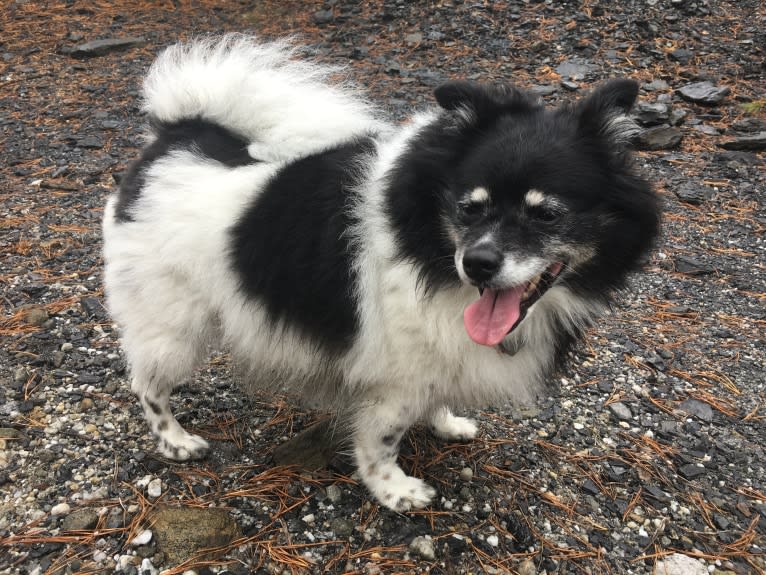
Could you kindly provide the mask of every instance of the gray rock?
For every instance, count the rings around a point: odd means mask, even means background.
[[[634,115],[636,119],[641,125],[648,126],[654,126],[664,124],[670,121],[670,109],[667,104],[660,102],[651,103],[645,102],[639,102],[634,109]]]
[[[665,81],[661,79],[657,79],[643,85],[643,89],[650,92],[667,90],[669,88],[669,84]]]
[[[700,104],[709,105],[716,105],[721,103],[730,92],[730,88],[725,86],[721,87],[717,87],[707,80],[686,85],[678,89],[677,92],[684,100]]]
[[[638,136],[636,144],[639,149],[648,150],[658,150],[673,149],[679,146],[683,138],[682,132],[678,128],[663,126],[651,128],[646,130]]]
[[[669,56],[671,60],[678,62],[682,64],[686,64],[692,59],[694,55],[692,51],[683,48],[679,48],[669,53]]]
[[[333,532],[339,537],[343,538],[348,537],[353,534],[355,526],[355,522],[343,517],[337,517],[330,522],[330,527]]]
[[[586,60],[577,58],[566,60],[558,65],[555,70],[562,78],[562,80],[583,80],[594,68],[593,64]]]
[[[720,131],[716,127],[706,124],[700,124],[694,126],[694,130],[707,135],[715,136],[720,135]]]
[[[674,259],[675,267],[675,271],[688,275],[696,276],[703,275],[707,275],[713,273],[714,269],[702,262],[687,256],[679,255]]]
[[[420,32],[415,32],[406,35],[404,39],[408,45],[420,44],[423,40],[423,34]]]
[[[313,18],[314,22],[318,24],[326,24],[332,21],[334,17],[332,10],[321,10],[314,13]]]
[[[82,508],[75,510],[63,518],[61,526],[63,531],[76,531],[91,530],[95,528],[98,522],[98,514],[94,509],[88,508]]]
[[[763,131],[750,136],[743,136],[721,143],[720,146],[725,149],[730,150],[759,151],[766,150],[766,131]]]
[[[733,123],[731,127],[735,130],[740,132],[751,133],[763,132],[766,131],[766,119],[751,117],[747,117]]]
[[[707,186],[693,182],[682,182],[674,192],[674,193],[679,200],[692,205],[699,205],[706,201],[711,200],[715,195],[715,190]]]
[[[558,87],[554,85],[535,85],[530,88],[530,92],[531,92],[541,97],[552,95],[558,91]]]
[[[689,414],[694,416],[705,422],[711,422],[713,418],[713,411],[711,406],[705,402],[693,399],[687,399],[680,404],[678,408]]]
[[[624,403],[620,402],[616,402],[609,404],[608,409],[620,420],[627,421],[632,419],[632,413],[630,409]]]
[[[429,560],[435,559],[435,555],[433,541],[430,537],[424,536],[418,536],[413,539],[410,544],[409,547],[412,551],[424,559]]]
[[[103,148],[104,144],[102,140],[98,137],[93,135],[89,135],[81,138],[77,140],[77,145],[83,148],[92,149],[99,149]]]
[[[130,37],[126,38],[111,38],[92,41],[78,45],[68,51],[68,54],[77,58],[87,58],[99,56],[115,51],[122,50],[144,44],[147,41],[141,37]]]
[[[333,484],[327,487],[326,491],[328,500],[329,499],[334,505],[340,502],[342,498],[342,491],[337,485]]]
[[[204,508],[188,507],[172,508],[168,507],[153,513],[149,519],[158,546],[170,564],[179,564],[205,549],[224,548],[242,535],[239,527],[226,510],[217,508]],[[207,556],[212,559],[225,552],[222,550],[214,554],[212,552]]]
[[[704,467],[699,466],[695,464],[687,464],[679,467],[679,474],[683,477],[690,480],[705,474],[708,472]]]
[[[673,126],[678,126],[682,124],[685,120],[688,115],[688,110],[682,108],[678,108],[672,110],[670,114],[669,123]]]

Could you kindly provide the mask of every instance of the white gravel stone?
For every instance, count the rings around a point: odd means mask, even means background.
[[[698,560],[679,553],[675,553],[657,561],[655,571],[656,575],[707,575],[708,571],[704,563]]]
[[[152,539],[153,535],[152,531],[148,529],[142,531],[135,537],[130,541],[130,545],[135,546],[145,545],[149,543]]]
[[[151,480],[147,486],[147,495],[152,498],[158,498],[162,493],[162,483],[160,478],[156,478]]]
[[[140,570],[141,575],[158,575],[158,570],[154,567],[149,558],[144,558],[141,563]]]
[[[56,516],[64,515],[69,513],[71,509],[70,505],[65,502],[58,504],[51,508],[51,515]]]
[[[499,543],[499,540],[498,536],[493,534],[486,537],[486,541],[489,545],[493,547],[497,547]]]
[[[326,491],[327,493],[327,497],[331,502],[335,504],[339,503],[342,497],[342,493],[340,487],[334,484],[328,486]]]
[[[464,467],[460,472],[459,476],[462,481],[469,482],[473,477],[473,470],[468,467]]]

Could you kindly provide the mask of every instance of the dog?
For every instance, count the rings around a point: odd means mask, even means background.
[[[109,309],[120,328],[135,391],[163,455],[176,461],[204,457],[209,443],[183,429],[169,410],[169,393],[191,375],[215,343],[226,346],[241,365],[350,415],[350,443],[360,479],[379,503],[398,512],[428,506],[436,491],[419,478],[406,475],[397,463],[398,445],[407,428],[421,420],[446,441],[469,441],[477,435],[476,421],[453,414],[453,409],[535,399],[588,326],[604,311],[651,248],[660,224],[658,201],[649,183],[633,169],[629,147],[637,128],[627,115],[639,92],[635,81],[609,80],[575,103],[552,109],[517,87],[450,80],[435,89],[435,104],[396,126],[332,68],[304,59],[290,42],[262,42],[246,35],[199,38],[167,48],[152,65],[144,84],[144,108],[149,124],[146,146],[106,205],[103,223],[106,292]]]

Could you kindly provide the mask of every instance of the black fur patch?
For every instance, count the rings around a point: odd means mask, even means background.
[[[139,159],[132,163],[121,182],[116,211],[117,221],[131,221],[130,208],[140,196],[145,180],[145,173],[155,161],[174,150],[193,150],[228,167],[236,167],[258,162],[247,153],[248,141],[220,126],[199,118],[180,121],[172,124],[166,124],[156,121],[152,121],[152,130],[157,136],[156,140],[144,149]]]
[[[296,326],[319,346],[332,353],[343,351],[351,344],[359,323],[356,303],[354,299],[356,275],[353,269],[354,249],[348,230],[356,223],[350,212],[360,159],[374,150],[372,139],[361,139],[338,147],[303,158],[283,168],[266,186],[232,229],[231,252],[234,266],[240,277],[242,288],[247,294],[262,301],[273,324],[288,324]]]

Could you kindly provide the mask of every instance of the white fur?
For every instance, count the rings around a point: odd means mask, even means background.
[[[383,130],[387,125],[376,117],[374,110],[349,84],[329,84],[328,77],[341,73],[339,69],[296,60],[297,50],[287,42],[255,43],[247,36],[231,34],[222,39],[212,38],[171,46],[154,63],[144,83],[145,110],[161,121],[170,122],[198,116],[219,124],[247,138],[251,143],[248,149],[252,157],[267,161],[287,160],[321,150],[360,134]]]
[[[283,44],[260,44],[236,35],[218,43],[207,41],[169,48],[154,65],[145,84],[146,112],[166,122],[198,115],[227,127],[251,140],[250,152],[263,162],[231,169],[187,151],[176,151],[152,165],[128,223],[115,221],[116,198],[107,203],[104,220],[105,279],[110,310],[122,328],[122,342],[132,370],[133,385],[165,455],[179,460],[201,456],[208,444],[182,430],[168,410],[169,391],[190,376],[213,342],[229,346],[240,360],[257,369],[298,375],[289,379],[299,385],[324,368],[338,373],[355,415],[353,449],[362,480],[379,501],[397,511],[426,506],[435,492],[419,479],[406,476],[396,463],[396,447],[407,427],[425,417],[438,435],[452,440],[473,438],[477,431],[474,422],[451,414],[449,406],[475,406],[500,401],[528,402],[541,391],[542,375],[553,360],[554,328],[549,315],[562,313],[570,326],[582,323],[595,312],[591,305],[573,296],[563,285],[553,287],[530,311],[530,315],[509,338],[518,350],[513,356],[471,342],[463,326],[463,309],[478,297],[474,286],[445,289],[425,297],[418,282],[418,269],[397,257],[394,235],[383,209],[383,179],[413,137],[435,118],[436,111],[416,116],[412,123],[396,132],[379,121],[376,112],[352,92],[326,84],[327,69],[291,61],[292,52]],[[243,295],[227,259],[228,231],[283,162],[369,132],[379,133],[379,151],[353,208],[362,224],[352,234],[360,255],[354,263],[359,278],[357,298],[362,321],[352,347],[336,361],[317,356],[316,348],[288,325],[271,328],[260,303]],[[503,270],[508,283],[519,283],[544,270],[542,261],[507,260]]]

